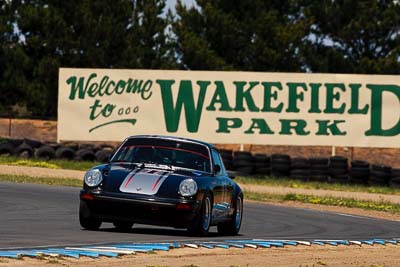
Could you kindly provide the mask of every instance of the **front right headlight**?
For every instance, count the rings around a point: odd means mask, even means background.
[[[198,189],[197,184],[193,179],[186,179],[182,181],[179,186],[179,193],[183,196],[192,196],[196,194]]]
[[[95,187],[99,185],[102,181],[102,175],[100,171],[101,170],[95,169],[91,170],[90,170],[85,174],[84,179],[85,183],[90,187]]]

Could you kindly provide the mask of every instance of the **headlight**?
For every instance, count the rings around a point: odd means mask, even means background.
[[[85,174],[84,179],[85,182],[88,186],[93,187],[98,186],[102,181],[102,175],[100,171],[101,170],[95,169],[91,170],[90,170]]]
[[[192,179],[186,179],[182,181],[179,186],[179,193],[183,196],[192,196],[197,193],[197,183]]]

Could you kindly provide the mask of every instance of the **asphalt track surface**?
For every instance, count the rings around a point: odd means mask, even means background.
[[[90,231],[82,230],[78,222],[79,188],[48,186],[44,185],[7,183],[1,182],[0,187],[0,249],[47,246],[58,246],[131,242],[165,242],[194,240],[194,238],[187,235],[186,231],[171,228],[137,225],[128,233],[117,232],[110,223],[103,224],[99,231]],[[287,208],[269,205],[245,203],[242,229],[236,238],[245,239],[261,238],[268,239],[308,240],[315,239],[347,239],[358,240],[376,238],[400,238],[400,222],[391,221],[327,212],[295,208]],[[209,237],[195,240],[222,240],[228,237],[218,237],[214,226]]]

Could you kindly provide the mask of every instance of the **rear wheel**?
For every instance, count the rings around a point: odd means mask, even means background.
[[[117,230],[126,232],[127,231],[128,231],[132,228],[133,224],[132,222],[118,221],[114,221],[113,224]]]
[[[191,235],[200,236],[204,236],[208,235],[209,229],[211,224],[211,220],[213,203],[212,197],[208,194],[207,193],[204,197],[200,213],[196,216],[192,224],[188,229],[188,230]]]
[[[235,206],[235,210],[233,215],[229,222],[222,223],[218,224],[217,229],[218,229],[218,233],[222,235],[237,235],[239,232],[241,227],[243,212],[243,197],[244,196],[240,195],[236,197]]]
[[[100,227],[102,223],[102,221],[92,216],[91,215],[90,211],[86,204],[86,203],[81,202],[80,204],[79,215],[79,219],[81,227],[88,230],[98,230]]]

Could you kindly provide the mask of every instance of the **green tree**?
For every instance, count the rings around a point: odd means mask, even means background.
[[[400,3],[396,0],[377,1],[373,0],[349,0],[331,1],[326,0],[322,1],[306,1],[305,15],[315,22],[311,27],[311,33],[307,39],[307,43],[303,46],[302,53],[304,55],[305,63],[312,72],[353,73],[396,74],[400,73]]]
[[[282,1],[272,0],[265,1],[257,0],[223,0],[219,1],[209,0],[197,0],[198,7],[187,8],[179,0],[177,4],[177,18],[174,23],[174,31],[177,36],[177,52],[185,68],[191,69],[236,70],[271,71],[302,71],[301,59],[298,52],[304,38],[308,33],[310,22],[303,17],[302,8],[297,1],[287,0]]]
[[[160,69],[171,68],[176,68],[177,66],[173,49],[169,28],[172,19],[172,13],[168,13],[166,17],[163,13],[166,5],[166,0],[137,0],[133,2],[133,7],[132,14],[128,28],[128,47],[124,54],[127,60],[126,66],[132,68]]]
[[[14,81],[14,88],[11,93],[20,105],[26,105],[33,115],[50,116],[56,116],[57,110],[58,80],[59,67],[108,68],[168,68],[174,64],[164,32],[167,25],[167,18],[161,16],[166,0],[153,0],[149,1],[137,0],[73,0],[69,1],[51,0],[13,0],[12,2],[16,7],[14,14],[14,23],[20,31],[18,35],[19,41],[13,42],[11,64],[13,70],[19,72],[18,81]]]

